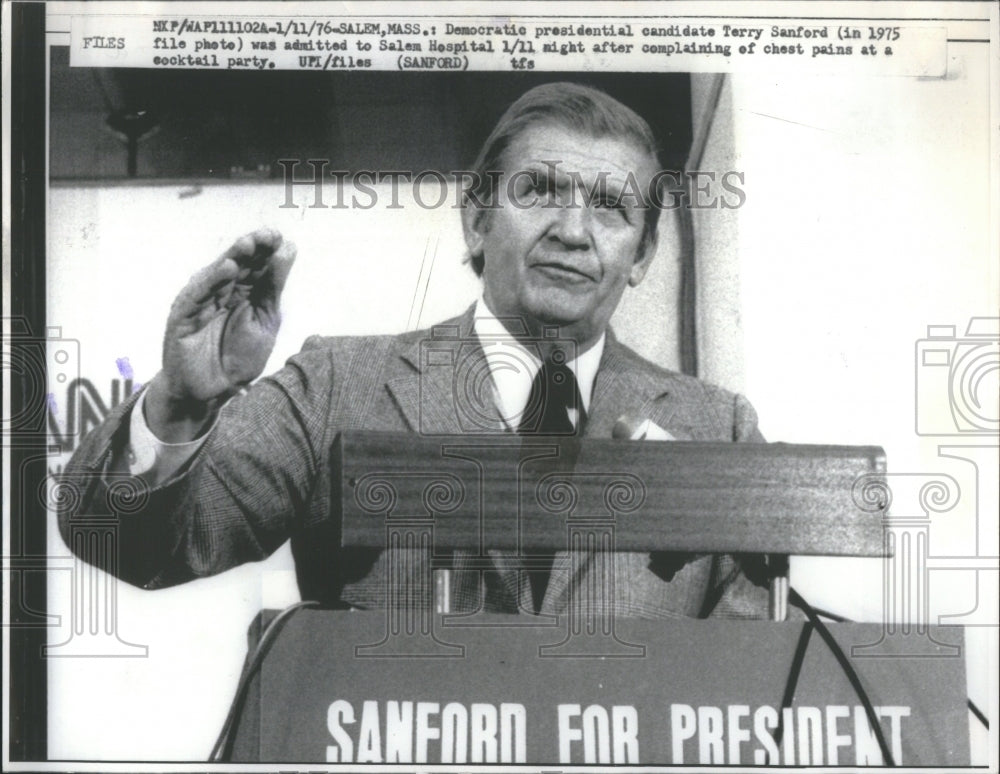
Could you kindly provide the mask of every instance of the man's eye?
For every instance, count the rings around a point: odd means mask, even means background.
[[[630,214],[620,197],[600,196],[593,201],[593,206],[599,210],[605,211],[610,215],[617,215],[626,221],[630,221]]]
[[[541,177],[533,184],[533,191],[542,195],[551,196],[556,194],[556,186],[554,182],[551,178]]]

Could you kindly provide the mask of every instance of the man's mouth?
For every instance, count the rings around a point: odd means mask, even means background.
[[[569,264],[556,261],[541,261],[532,264],[532,268],[551,278],[564,282],[568,281],[573,282],[592,282],[597,280],[589,273],[575,266]]]

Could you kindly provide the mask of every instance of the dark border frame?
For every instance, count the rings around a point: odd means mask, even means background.
[[[45,3],[16,0],[11,3],[11,121],[10,150],[11,207],[10,256],[11,302],[8,314],[23,330],[9,341],[11,362],[30,362],[19,357],[18,348],[36,348],[46,331],[45,230],[46,196],[46,74]],[[31,462],[47,449],[43,427],[37,441],[19,435],[9,450],[11,570],[9,592],[11,601],[8,664],[10,677],[8,702],[9,752],[11,761],[42,761],[47,759],[47,665],[43,651],[47,638],[47,580],[44,570],[35,570],[36,563],[44,563],[47,552],[47,514],[38,493],[44,484],[44,468]],[[46,375],[10,368],[10,404],[12,417],[29,415],[44,396],[37,393],[38,377],[44,386]]]

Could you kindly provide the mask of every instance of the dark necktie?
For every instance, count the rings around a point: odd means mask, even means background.
[[[566,364],[549,359],[545,361],[533,381],[529,398],[517,433],[524,435],[569,435],[582,432],[586,418],[575,374]],[[542,550],[525,549],[525,555],[533,561],[527,573],[531,587],[534,612],[540,611],[555,554]],[[575,409],[577,420],[575,428],[570,409]]]

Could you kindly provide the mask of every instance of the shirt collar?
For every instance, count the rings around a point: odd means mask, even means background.
[[[486,304],[481,296],[477,301],[474,311],[474,330],[487,361],[496,391],[497,407],[508,427],[517,427],[530,395],[532,383],[542,364],[536,353],[530,351],[507,330]],[[606,335],[602,333],[600,339],[588,350],[568,363],[577,380],[584,410],[589,410],[595,381],[603,353]]]

